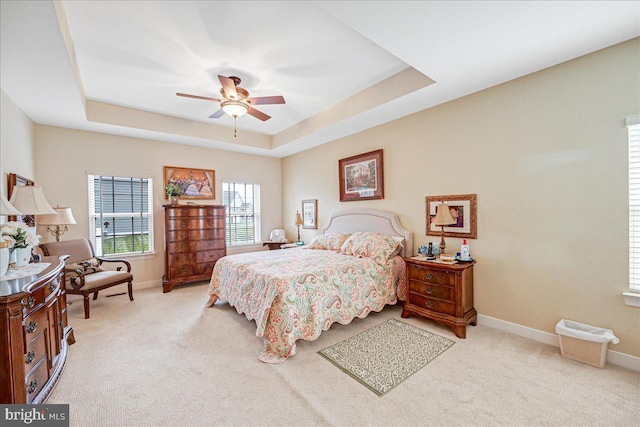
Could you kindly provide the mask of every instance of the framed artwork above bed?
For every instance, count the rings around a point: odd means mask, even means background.
[[[383,149],[378,150],[366,153],[339,160],[340,201],[370,200],[375,199],[384,199],[383,156]]]

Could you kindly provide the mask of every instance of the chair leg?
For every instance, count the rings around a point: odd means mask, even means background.
[[[96,300],[98,296],[98,292],[97,290],[94,294],[93,299],[94,300]]]
[[[84,307],[85,319],[89,319],[90,315],[90,306],[89,295],[87,294],[83,294],[84,302]]]
[[[133,295],[132,282],[128,282],[128,292],[130,300],[131,301],[133,301],[134,300]]]

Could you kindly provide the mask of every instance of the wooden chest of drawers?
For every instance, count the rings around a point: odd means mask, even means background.
[[[165,274],[163,278],[163,292],[170,292],[175,285],[180,284],[210,279],[215,262],[220,258],[226,255],[225,230],[225,211],[224,206],[216,205],[164,205],[165,215]]]
[[[67,322],[66,292],[61,284],[64,283],[64,257],[44,257],[41,262],[51,264],[39,274],[8,280],[0,281],[0,403],[6,404],[43,403],[52,391],[61,375],[68,355],[68,345],[75,342],[73,331]]]
[[[473,296],[473,266],[475,262],[450,265],[412,259],[405,259],[407,266],[406,270],[408,291],[402,315],[405,318],[415,314],[434,320],[450,327],[459,338],[466,338],[466,324],[476,325],[477,319],[477,313],[474,307]]]

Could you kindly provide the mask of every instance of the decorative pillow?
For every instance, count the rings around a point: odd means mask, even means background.
[[[104,268],[101,267],[99,261],[94,258],[85,260],[74,263],[67,263],[65,267],[68,269],[74,269],[74,270],[78,269],[84,272],[84,274],[89,274],[97,272],[104,271]],[[73,272],[66,272],[67,277],[77,277],[77,274]]]
[[[330,233],[315,236],[309,244],[304,248],[311,249],[323,249],[328,250],[339,251],[343,245],[350,235],[348,234]]]
[[[340,252],[347,255],[351,255],[359,257],[368,257],[373,259],[379,264],[386,264],[401,251],[402,247],[401,241],[393,237],[371,232],[357,232],[350,236],[341,247]]]

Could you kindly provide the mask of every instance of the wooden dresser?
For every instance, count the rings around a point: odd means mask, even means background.
[[[165,274],[163,278],[163,292],[170,292],[175,285],[198,281],[209,280],[216,261],[226,255],[225,228],[225,210],[223,205],[164,205],[165,217]]]
[[[477,312],[474,307],[473,286],[473,267],[476,262],[459,263],[451,265],[411,259],[405,259],[407,267],[406,272],[408,292],[401,317],[405,318],[415,314],[434,320],[450,327],[459,338],[466,338],[466,325],[470,324],[475,326],[477,322]]]
[[[67,322],[66,293],[64,289],[64,260],[68,257],[44,257],[41,262],[51,264],[40,273],[16,279],[0,281],[0,403],[6,404],[43,403],[51,393],[62,373],[68,355],[68,345],[75,342],[72,329]]]

